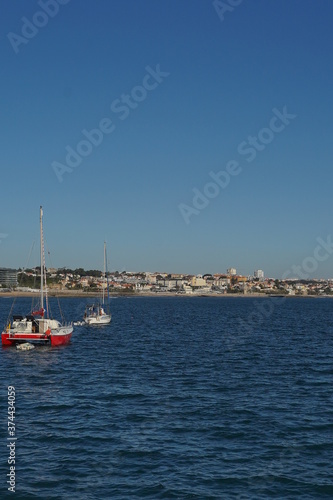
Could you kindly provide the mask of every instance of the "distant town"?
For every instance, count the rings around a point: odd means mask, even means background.
[[[114,271],[108,273],[107,278],[98,270],[86,270],[79,268],[74,270],[64,268],[60,269],[48,268],[46,275],[47,287],[50,292],[72,293],[100,293],[108,287],[111,294],[178,294],[188,295],[249,294],[300,296],[322,296],[333,295],[333,279],[313,279],[303,280],[290,278],[283,280],[271,278],[265,278],[263,270],[257,270],[250,276],[244,276],[237,274],[236,268],[228,268],[226,273],[218,274],[189,275],[185,274],[171,274],[160,272],[140,272]],[[0,268],[0,292],[12,291],[19,292],[36,292],[40,286],[40,267],[29,269],[16,269]]]

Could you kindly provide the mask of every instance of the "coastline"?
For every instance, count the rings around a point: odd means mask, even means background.
[[[199,294],[201,293],[193,294],[181,294],[174,292],[161,292],[157,293],[149,292],[137,293],[133,292],[129,293],[124,292],[120,293],[114,292],[116,293],[110,293],[110,298],[129,297],[141,298],[144,297],[170,297],[191,298],[195,297],[208,298],[212,297],[225,298],[274,298],[286,298],[290,299],[301,298],[333,298],[333,295],[280,295],[256,293],[251,293],[247,294],[241,293],[219,293]],[[69,298],[94,298],[98,297],[98,294],[90,292],[86,292],[70,290],[65,290],[67,291],[48,292],[48,297]],[[11,297],[38,297],[40,291],[34,292],[20,291],[0,292],[0,297],[8,298]]]

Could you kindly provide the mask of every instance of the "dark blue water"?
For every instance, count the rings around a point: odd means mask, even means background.
[[[112,323],[105,327],[76,327],[70,346],[56,348],[42,347],[24,353],[11,348],[0,350],[1,382],[0,499],[14,494],[7,492],[7,385],[16,387],[16,499],[297,499],[333,498],[332,471],[333,447],[333,300],[327,299],[179,298],[153,298],[120,298],[112,300]],[[61,304],[68,320],[82,317],[86,301],[82,299],[64,299]],[[12,300],[1,298],[0,303],[0,324],[5,322]],[[30,305],[29,299],[19,299],[18,306]]]

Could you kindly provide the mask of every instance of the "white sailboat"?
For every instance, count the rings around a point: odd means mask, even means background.
[[[105,325],[111,323],[111,314],[109,311],[109,290],[107,268],[106,244],[104,241],[104,268],[103,272],[102,295],[102,302],[98,302],[93,304],[87,305],[83,319],[84,322],[89,325]],[[104,285],[106,281],[107,295],[108,302],[105,306],[105,289]]]

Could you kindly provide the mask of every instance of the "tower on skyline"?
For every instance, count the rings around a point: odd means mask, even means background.
[[[254,272],[254,276],[255,278],[264,279],[264,271],[262,270],[255,270]]]

